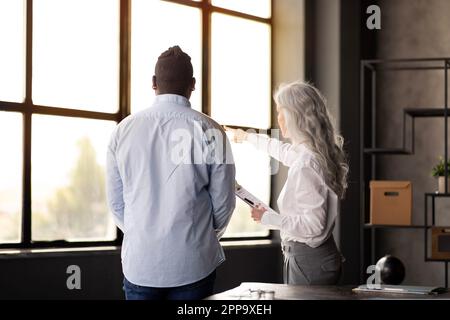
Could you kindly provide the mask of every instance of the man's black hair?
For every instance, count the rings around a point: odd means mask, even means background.
[[[170,93],[174,94],[185,95],[186,91],[189,90],[192,83],[193,73],[193,69],[190,56],[181,50],[180,46],[173,46],[159,56],[155,69],[156,84],[160,93]]]

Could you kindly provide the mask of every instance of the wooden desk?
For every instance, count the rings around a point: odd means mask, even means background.
[[[206,300],[254,300],[250,294],[250,290],[275,291],[274,299],[277,300],[374,300],[411,299],[441,299],[450,300],[450,293],[434,295],[425,295],[398,293],[351,292],[355,286],[297,286],[281,284],[262,283],[250,282],[245,282],[239,286],[230,290],[210,296]]]

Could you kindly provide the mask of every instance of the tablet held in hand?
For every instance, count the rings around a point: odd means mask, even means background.
[[[247,190],[239,184],[236,181],[235,186],[235,193],[237,197],[238,197],[252,207],[252,208],[258,206],[256,205],[260,205],[264,208],[269,212],[274,212],[272,213],[279,214],[262,201],[252,194]]]

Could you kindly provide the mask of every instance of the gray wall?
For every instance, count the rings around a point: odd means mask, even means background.
[[[340,18],[341,6],[340,1],[320,0],[314,0],[315,4],[315,17],[312,28],[317,36],[315,40],[316,67],[313,82],[321,91],[327,99],[327,105],[335,121],[337,127],[339,127],[340,113],[340,108],[339,104],[340,96],[340,51],[341,29]]]
[[[450,56],[450,0],[380,0],[379,4],[382,12],[382,29],[377,32],[377,58],[417,58]],[[444,102],[444,71],[405,71],[379,74],[377,80],[379,84],[377,95],[378,101],[378,131],[377,142],[380,147],[400,147],[402,137],[399,129],[402,124],[402,109],[408,107],[442,107]],[[437,157],[444,154],[444,126],[443,119],[416,119],[415,142],[416,153],[410,156],[384,156],[378,158],[378,178],[394,180],[411,180],[413,184],[413,224],[422,224],[424,212],[424,192],[434,192],[437,188],[437,181],[430,176],[431,167],[437,162]],[[422,230],[403,230],[383,230],[377,232],[377,259],[387,253],[397,256],[405,263],[406,269],[405,283],[424,285],[444,285],[444,263],[424,262],[424,235]],[[437,223],[441,225],[450,225],[450,199],[437,200]]]

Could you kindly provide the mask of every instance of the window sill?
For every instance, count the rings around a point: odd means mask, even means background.
[[[0,259],[21,258],[39,257],[43,256],[48,257],[57,257],[71,255],[75,256],[96,255],[109,255],[120,254],[121,246],[102,246],[100,247],[91,247],[69,248],[56,248],[34,249],[4,249],[0,250]]]
[[[245,249],[254,248],[261,248],[278,247],[280,246],[280,242],[275,240],[263,239],[265,240],[252,240],[230,241],[221,241],[221,244],[224,249],[234,249],[241,248]]]
[[[73,256],[98,255],[113,255],[120,254],[121,246],[99,246],[94,247],[68,248],[56,248],[34,249],[0,249],[0,259],[24,258],[39,257],[45,256],[46,257],[57,257],[70,255]],[[277,247],[280,245],[279,241],[264,239],[266,240],[252,240],[230,241],[224,241],[220,243],[225,250],[240,249],[247,249],[258,248],[256,249]]]

